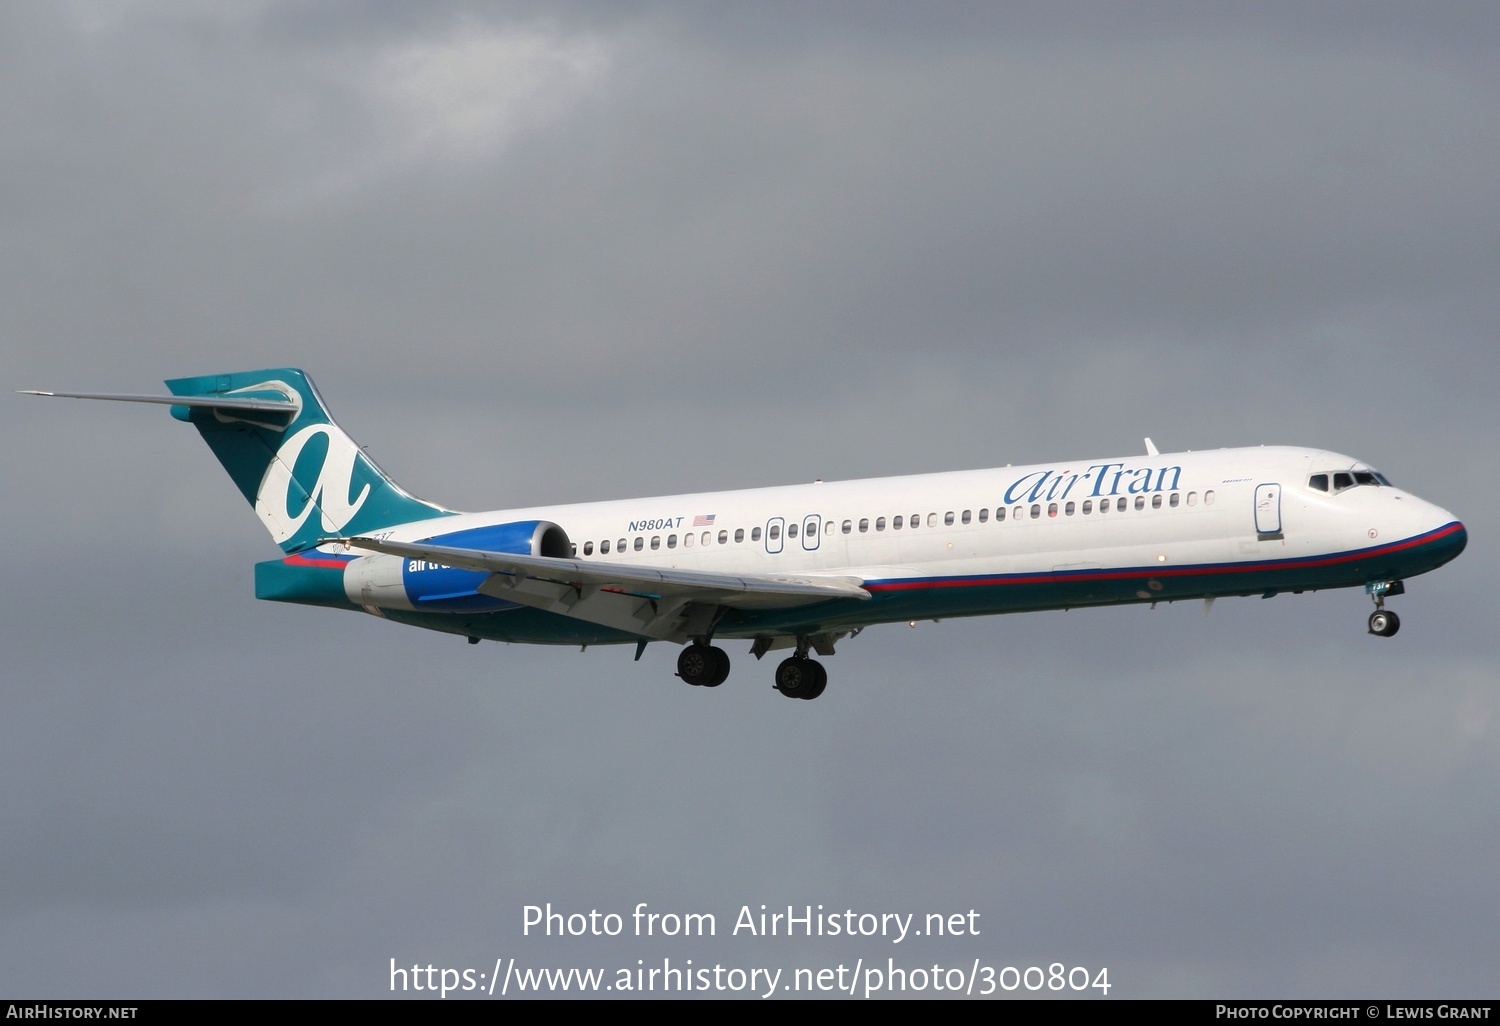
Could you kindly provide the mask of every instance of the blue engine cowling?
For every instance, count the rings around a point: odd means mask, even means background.
[[[385,555],[376,555],[357,558],[345,571],[345,589],[351,601],[367,607],[408,609],[435,612],[481,612],[513,608],[515,603],[480,593],[479,586],[490,576],[487,572],[467,570],[430,562]],[[441,533],[415,540],[457,548],[563,558],[572,557],[572,545],[565,531],[554,523],[543,521],[521,521]]]

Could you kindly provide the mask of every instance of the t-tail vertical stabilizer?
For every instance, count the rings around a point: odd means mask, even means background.
[[[296,553],[329,538],[368,534],[389,526],[449,515],[449,511],[411,496],[392,481],[330,417],[312,381],[299,369],[271,369],[167,380],[166,384],[178,402],[172,404],[173,417],[194,424],[284,553]]]

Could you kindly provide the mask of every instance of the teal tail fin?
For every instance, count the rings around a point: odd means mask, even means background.
[[[367,534],[390,526],[448,515],[452,512],[409,495],[391,480],[330,417],[312,381],[299,369],[271,369],[168,380],[164,383],[180,402],[172,404],[172,415],[195,426],[284,552],[295,553],[329,538]]]

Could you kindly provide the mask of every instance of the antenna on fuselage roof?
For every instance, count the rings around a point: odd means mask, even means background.
[[[1156,446],[1150,437],[1144,438],[1144,443],[1146,450],[1146,454],[1153,457],[1158,456],[1159,452]]]

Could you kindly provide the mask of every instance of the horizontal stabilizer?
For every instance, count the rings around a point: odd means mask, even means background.
[[[228,410],[286,413],[295,413],[299,408],[299,404],[290,400],[235,398],[213,396],[195,397],[61,392],[34,390],[20,390],[21,394],[82,399],[146,403],[164,405],[209,408]]]

